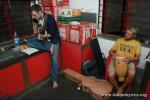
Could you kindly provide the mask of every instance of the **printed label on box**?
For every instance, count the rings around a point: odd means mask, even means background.
[[[79,43],[80,42],[79,39],[79,31],[77,30],[71,30],[70,33],[70,41],[72,42]]]
[[[69,41],[69,24],[58,23],[59,33],[60,31],[60,36],[62,40],[66,40]]]

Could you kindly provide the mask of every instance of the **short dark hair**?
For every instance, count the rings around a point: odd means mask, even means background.
[[[31,12],[34,11],[38,12],[42,11],[42,7],[41,6],[37,4],[33,4],[31,7]]]

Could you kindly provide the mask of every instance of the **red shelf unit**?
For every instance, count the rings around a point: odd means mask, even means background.
[[[65,41],[61,41],[62,55],[62,67],[63,69],[68,68],[69,68],[81,73],[81,67],[83,62],[88,59],[93,59],[93,53],[90,45],[88,44],[85,46],[80,45],[82,44],[78,44],[70,42]]]

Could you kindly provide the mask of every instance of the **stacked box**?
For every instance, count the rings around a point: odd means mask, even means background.
[[[69,41],[69,24],[58,23],[58,25],[60,36],[62,40]]]
[[[89,42],[91,38],[96,37],[95,24],[90,22],[82,22],[78,25],[70,25],[69,34],[70,32],[70,41],[73,42],[77,43],[84,44]]]
[[[47,13],[52,15],[55,19],[56,20],[57,20],[58,14],[58,9],[61,8],[65,7],[69,5],[69,1],[67,0],[43,0],[41,1],[43,8],[43,10]]]
[[[70,32],[70,41],[76,43],[81,43],[81,41],[82,37],[81,39],[82,27],[79,25],[70,25],[69,34]]]
[[[68,8],[69,4],[69,0],[58,0],[58,4],[59,8]]]
[[[56,0],[43,0],[41,1],[43,6],[57,6],[58,5],[58,1]]]
[[[58,12],[58,16],[67,17],[71,17],[72,15],[72,9],[59,9]]]
[[[58,16],[65,17],[76,17],[81,16],[81,10],[79,9],[70,9],[66,8],[68,9],[59,9],[58,12]]]
[[[92,28],[91,31],[90,38],[96,38],[96,24],[95,23],[91,23]]]
[[[43,8],[44,12],[45,12],[52,15],[55,19],[56,21],[57,19],[57,9],[58,5],[57,7],[58,3],[57,5],[57,0],[43,0],[41,1]]]

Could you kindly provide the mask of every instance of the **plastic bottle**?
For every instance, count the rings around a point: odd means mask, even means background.
[[[14,33],[14,39],[15,49],[18,50],[19,50],[20,40],[16,31]]]

